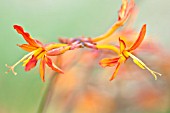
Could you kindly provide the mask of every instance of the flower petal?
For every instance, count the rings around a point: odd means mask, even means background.
[[[39,70],[40,72],[40,76],[43,82],[45,82],[45,58],[43,56],[40,62],[40,66]]]
[[[125,41],[119,38],[120,49],[120,53],[121,53],[125,50],[126,46],[125,42],[123,42]]]
[[[46,56],[45,59],[48,66],[52,68],[52,70],[53,70],[59,73],[65,73],[53,63],[51,59]]]
[[[26,41],[27,42],[29,42],[27,43],[33,46],[37,47],[41,46],[39,41],[35,40],[32,38],[31,37],[29,33],[25,32],[23,28],[20,26],[16,25],[12,26],[14,27],[14,30],[15,28],[17,32],[23,36]]]
[[[108,67],[106,66],[112,67],[113,66],[118,62],[119,58],[105,58],[101,60],[100,60],[99,64],[103,67]]]
[[[111,78],[110,79],[111,82],[115,77],[117,74],[121,64],[119,61],[114,72]]]
[[[36,57],[33,55],[32,57],[26,65],[25,67],[25,71],[28,71],[36,66],[37,62]]]
[[[29,45],[30,44],[21,44],[23,45],[17,44],[17,46],[18,46],[24,50],[30,52],[31,52],[37,49],[37,47]]]
[[[134,50],[140,45],[143,40],[146,33],[146,25],[145,23],[142,27],[142,28],[139,34],[138,38],[134,44],[130,47],[129,51],[133,51]]]

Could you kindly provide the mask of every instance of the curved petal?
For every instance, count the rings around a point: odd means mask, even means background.
[[[120,53],[121,53],[125,50],[126,46],[125,42],[121,39],[119,38],[120,49]]]
[[[40,76],[43,82],[45,82],[45,58],[43,56],[40,62],[40,66],[39,70],[40,72]]]
[[[139,34],[138,38],[134,44],[130,47],[129,51],[135,50],[141,43],[143,40],[146,33],[146,25],[145,23],[142,27],[142,28]]]
[[[28,71],[36,66],[37,62],[36,57],[33,55],[32,57],[26,65],[25,67],[25,71]]]
[[[46,56],[45,59],[46,62],[48,66],[52,68],[52,70],[53,70],[59,73],[65,73],[53,63],[51,59]]]
[[[100,60],[99,64],[103,67],[108,67],[106,66],[112,67],[113,66],[118,62],[119,58],[105,58],[101,60]]]
[[[13,28],[14,26],[14,30],[15,28],[17,32],[23,36],[26,41],[27,42],[29,42],[27,43],[33,46],[37,47],[41,46],[39,42],[38,44],[39,41],[35,40],[32,38],[31,37],[29,33],[25,32],[23,28],[22,27],[18,25],[14,25]]]
[[[111,82],[115,77],[117,74],[121,64],[119,61],[114,72],[111,78],[110,79]]]
[[[30,44],[21,44],[23,45],[17,44],[17,46],[18,46],[24,50],[28,52],[31,52],[37,49],[37,47],[29,45]]]

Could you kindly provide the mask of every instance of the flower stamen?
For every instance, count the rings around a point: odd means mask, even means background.
[[[9,67],[8,71],[4,72],[7,74],[11,71],[12,71],[14,75],[18,75],[17,74],[14,70],[15,65],[11,66],[8,66],[6,63],[5,65],[8,69]]]
[[[34,50],[33,52],[31,52],[28,54],[24,56],[24,57],[14,64],[15,65],[10,66],[6,64],[5,66],[8,68],[10,69],[4,73],[6,73],[6,74],[10,72],[11,70],[15,76],[16,75],[18,74],[14,71],[14,68],[21,62],[22,62],[27,58],[34,54]]]
[[[136,64],[143,69],[145,69],[146,68],[154,77],[156,81],[157,79],[157,75],[161,76],[163,74],[161,74],[157,72],[152,70],[142,62],[142,61],[132,54],[128,52],[127,52],[132,59],[133,59],[135,64]]]

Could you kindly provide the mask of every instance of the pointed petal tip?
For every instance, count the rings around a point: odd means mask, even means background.
[[[24,32],[22,27],[18,25],[13,25],[13,28],[17,30],[17,32],[21,34],[23,32]]]
[[[45,79],[42,79],[42,82],[45,83]]]
[[[62,74],[64,73],[63,70],[56,66],[49,57],[45,57],[46,63],[50,68],[51,66],[51,69],[59,73],[63,73]]]
[[[120,36],[119,39],[120,42],[122,40]]]
[[[60,72],[57,73],[64,74],[64,71],[60,69]]]
[[[145,24],[142,26],[146,28],[147,25]]]
[[[119,38],[119,42],[121,42],[125,43],[125,42],[120,36]]]
[[[119,58],[115,57],[117,58],[102,58],[104,59],[100,60],[99,65],[103,68],[108,67],[112,67],[113,66],[118,62]]]
[[[31,69],[29,69],[25,67],[24,71],[25,70],[27,73],[29,70]]]
[[[145,23],[142,27],[142,29],[145,29],[146,30],[147,25]]]
[[[13,25],[13,28],[16,29],[16,28],[21,26],[17,25]]]
[[[112,77],[108,80],[112,81],[114,78],[115,77]]]
[[[119,41],[120,49],[120,53],[121,53],[125,50],[126,46],[126,44],[124,40],[119,37]]]

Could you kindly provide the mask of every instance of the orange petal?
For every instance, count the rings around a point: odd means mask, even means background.
[[[32,51],[37,49],[37,47],[32,46],[28,44],[23,44],[21,45],[17,44],[17,46],[18,46],[24,50],[29,52],[33,52]]]
[[[51,70],[53,70],[59,73],[65,73],[63,71],[54,64],[50,58],[46,57],[45,57],[47,65],[53,69]]]
[[[43,56],[40,63],[40,69],[39,67],[40,75],[40,76],[43,82],[45,82],[45,58]]]
[[[125,42],[121,39],[119,38],[120,49],[120,53],[121,53],[125,50],[126,46]]]
[[[26,41],[27,42],[29,42],[27,43],[33,46],[37,47],[42,46],[38,43],[39,41],[32,39],[29,33],[23,31],[25,30],[20,26],[16,25],[12,26],[14,27],[14,30],[15,28],[17,32],[23,36]]]
[[[146,25],[145,23],[142,27],[142,28],[139,34],[138,38],[134,44],[130,47],[129,51],[135,50],[141,43],[143,40],[146,33]]]
[[[32,57],[26,65],[25,67],[25,71],[28,71],[36,66],[37,61],[35,56],[32,56]]]
[[[120,64],[119,61],[116,67],[115,71],[110,79],[111,82],[115,77],[117,74],[120,67],[121,62]]]
[[[99,64],[103,67],[109,66],[110,67],[114,66],[117,62],[118,62],[119,58],[105,58],[101,60],[100,60]]]

